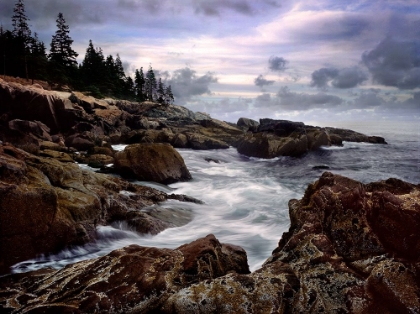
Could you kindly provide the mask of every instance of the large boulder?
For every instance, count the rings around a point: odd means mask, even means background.
[[[182,288],[201,281],[210,280],[231,273],[249,273],[246,255],[242,249],[229,245],[221,244],[212,234],[173,250],[143,247],[132,245],[112,252],[106,256],[92,260],[80,262],[69,266],[59,271],[47,270],[26,274],[27,282],[23,284],[21,275],[16,275],[0,278],[0,307],[9,312],[22,310],[26,312],[41,313],[143,313],[158,312],[168,298]]]
[[[250,129],[257,129],[259,125],[259,122],[248,118],[242,117],[240,118],[239,118],[237,122],[237,126],[247,131]]]
[[[142,143],[138,144],[128,145],[124,150],[115,154],[114,166],[116,171],[125,177],[129,177],[144,181],[151,181],[168,184],[182,180],[187,180],[191,179],[191,175],[188,170],[181,155],[169,144],[155,143]]]

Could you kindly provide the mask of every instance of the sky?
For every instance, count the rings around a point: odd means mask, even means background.
[[[70,28],[70,37],[74,40],[73,49],[79,53],[78,62],[82,63],[90,38],[95,47],[101,47],[105,56],[119,54],[127,74],[133,76],[135,69],[142,67],[145,72],[151,65],[155,73],[174,91],[175,103],[225,121],[236,122],[239,117],[283,119],[306,122],[393,120],[420,120],[420,0],[308,0],[139,0],[25,0],[24,4],[32,32],[36,32],[48,49],[56,28],[57,14],[61,12]],[[12,29],[11,22],[15,0],[0,0],[0,22],[5,29]]]

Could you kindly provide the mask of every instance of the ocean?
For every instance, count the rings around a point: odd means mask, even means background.
[[[193,177],[191,181],[172,184],[167,186],[150,182],[136,182],[139,184],[151,186],[169,193],[185,194],[202,200],[204,204],[185,203],[171,200],[159,205],[160,207],[175,208],[192,212],[193,220],[185,226],[168,229],[155,236],[137,234],[122,224],[97,227],[98,238],[97,242],[65,250],[56,255],[44,256],[17,264],[13,268],[13,272],[24,272],[45,267],[59,268],[71,263],[104,255],[115,249],[131,244],[169,248],[174,248],[213,233],[221,243],[229,243],[243,247],[247,253],[250,270],[257,270],[276,247],[282,235],[289,227],[288,201],[293,198],[300,199],[308,185],[318,179],[325,170],[354,179],[364,183],[387,179],[392,177],[420,185],[420,122],[382,121],[371,122],[349,123],[338,122],[321,125],[351,129],[369,135],[384,136],[388,145],[344,142],[343,147],[324,147],[298,158],[292,157],[281,157],[268,160],[251,158],[238,154],[235,148],[201,151],[186,149],[178,149]],[[124,148],[118,144],[117,149]]]

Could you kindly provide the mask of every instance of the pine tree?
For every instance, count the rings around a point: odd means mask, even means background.
[[[103,80],[107,73],[104,56],[101,48],[95,48],[91,40],[90,40],[84,59],[80,67],[80,71],[84,81],[88,86],[90,85],[95,86],[101,90],[102,92],[106,91],[106,85],[104,88],[104,82]]]
[[[153,101],[156,97],[155,95],[157,86],[156,78],[153,70],[151,66],[150,64],[149,69],[146,75],[146,80],[145,87],[147,95],[146,96],[149,101]]]
[[[166,99],[166,103],[169,104],[173,103],[174,101],[174,96],[172,92],[171,85],[169,85],[166,89],[165,93]]]
[[[30,40],[31,36],[31,31],[28,24],[29,19],[26,15],[23,0],[18,0],[13,11],[14,11],[14,15],[12,16],[13,34],[15,36],[19,38],[23,39],[25,44],[28,44]]]
[[[115,66],[116,74],[118,78],[124,80],[125,78],[125,74],[121,59],[120,58],[119,54],[117,54],[117,56],[115,60]]]
[[[143,67],[141,67],[139,71],[137,68],[135,72],[135,76],[136,94],[137,100],[141,102],[145,100],[144,89],[145,84],[145,80],[143,72]]]
[[[161,78],[159,78],[157,85],[157,92],[156,90],[157,96],[157,102],[161,103],[161,104],[165,103],[165,90],[164,85]]]
[[[29,19],[26,15],[25,8],[23,0],[18,0],[13,11],[14,11],[12,18],[13,31],[12,33],[14,37],[13,43],[14,49],[14,53],[13,58],[17,59],[17,68],[15,71],[21,75],[25,75],[27,80],[29,80],[28,67],[27,60],[28,62],[28,55],[30,52],[31,35],[31,31],[28,24]]]
[[[38,38],[37,33],[34,33],[34,37],[32,38],[31,47],[31,53],[29,59],[29,69],[30,75],[32,79],[32,84],[34,79],[48,80],[49,76],[47,72],[47,66],[48,62],[45,45]]]
[[[78,55],[71,47],[73,41],[69,35],[69,26],[67,25],[62,13],[58,13],[57,25],[57,29],[56,34],[52,36],[51,47],[49,56],[50,60],[61,66],[66,67],[76,66],[77,64],[76,58]]]

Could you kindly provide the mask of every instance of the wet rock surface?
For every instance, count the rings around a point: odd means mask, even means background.
[[[162,220],[158,216],[142,211],[143,208],[162,202],[169,198],[174,198],[183,201],[193,201],[189,198],[181,196],[170,196],[154,189],[135,185],[115,177],[83,170],[66,154],[52,150],[46,150],[39,156],[28,153],[11,145],[0,145],[0,252],[0,273],[8,272],[9,266],[26,259],[33,258],[38,255],[55,252],[71,245],[78,245],[91,241],[95,238],[96,226],[109,224],[117,220],[131,222],[138,232],[156,234],[165,229],[181,223],[174,224],[167,219]],[[187,223],[192,216],[186,214],[182,223]]]
[[[169,297],[184,287],[205,280],[211,280],[229,273],[249,273],[245,252],[240,248],[220,243],[212,234],[173,250],[141,247],[133,245],[114,251],[103,257],[70,265],[61,270],[44,270],[24,275],[14,275],[0,279],[0,307],[12,313],[21,309],[26,313],[56,312],[77,313],[147,313],[159,310]]]
[[[300,156],[305,154],[310,151],[318,149],[322,146],[341,145],[343,141],[358,142],[365,142],[379,144],[386,144],[384,138],[376,136],[369,136],[349,130],[332,128],[325,128],[308,126],[301,122],[296,122],[285,120],[260,119],[260,124],[256,125],[250,126],[250,131],[239,140],[237,146],[238,152],[250,157],[265,158],[272,158],[282,156]],[[240,125],[244,124],[243,120],[239,120]]]
[[[133,178],[144,181],[151,181],[168,184],[182,180],[188,180],[192,178],[180,154],[169,144],[141,143],[143,144],[135,144],[127,146],[124,150],[115,154],[115,162],[114,167],[117,172],[126,177]]]
[[[420,187],[395,179],[365,184],[326,171],[319,180],[309,186],[301,200],[290,200],[289,205],[291,224],[289,231],[284,234],[272,255],[259,270],[249,273],[246,263],[246,253],[239,247],[219,243],[212,235],[172,250],[131,246],[115,251],[104,257],[71,265],[59,271],[45,270],[27,274],[6,276],[0,279],[0,304],[11,313],[39,309],[51,311],[57,307],[64,307],[70,313],[89,313],[98,312],[121,313],[131,311],[142,313],[397,313],[417,313],[420,309],[420,248]]]

